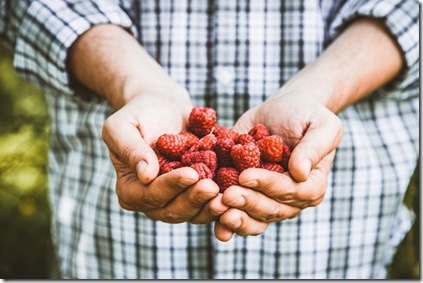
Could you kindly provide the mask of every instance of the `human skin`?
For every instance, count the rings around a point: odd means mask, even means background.
[[[241,173],[239,179],[241,185],[228,188],[223,195],[222,202],[231,208],[221,216],[215,226],[216,237],[223,241],[229,240],[234,233],[241,235],[256,235],[264,232],[270,223],[295,217],[302,209],[320,204],[326,191],[328,174],[335,155],[335,151],[342,138],[342,124],[335,114],[366,96],[398,75],[405,63],[400,48],[382,23],[374,19],[362,18],[351,23],[317,60],[303,69],[286,84],[274,95],[260,105],[248,111],[237,121],[235,128],[242,132],[259,123],[265,123],[272,133],[280,135],[291,147],[295,147],[289,161],[289,174],[279,174],[261,169],[248,169]]]
[[[342,125],[336,113],[367,95],[395,77],[403,67],[404,62],[401,51],[384,26],[376,20],[361,18],[354,21],[317,60],[304,68],[275,94],[261,104],[247,111],[234,126],[239,132],[246,132],[257,123],[265,124],[272,133],[280,135],[291,147],[295,146],[289,162],[289,174],[280,174],[260,169],[248,169],[240,174],[240,186],[232,186],[221,195],[218,187],[211,179],[198,180],[198,174],[191,168],[183,167],[157,177],[159,170],[158,161],[150,145],[163,133],[178,133],[186,128],[186,121],[192,106],[187,91],[173,80],[148,54],[128,32],[119,27],[111,25],[98,25],[86,32],[74,43],[69,52],[68,65],[71,75],[77,80],[108,100],[117,111],[104,122],[103,138],[109,149],[111,160],[117,172],[116,191],[120,205],[125,209],[143,212],[152,219],[172,223],[186,222],[197,223],[207,223],[215,221],[215,236],[222,241],[228,241],[235,233],[241,235],[257,235],[264,232],[270,223],[294,217],[304,208],[318,205],[323,199],[327,185],[327,179],[334,156],[342,136]]]

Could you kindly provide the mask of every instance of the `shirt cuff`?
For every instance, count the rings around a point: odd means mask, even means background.
[[[26,12],[19,30],[15,48],[14,65],[18,74],[26,80],[39,86],[42,88],[70,95],[74,94],[66,66],[67,55],[70,47],[79,36],[95,25],[102,24],[114,24],[122,27],[130,31],[133,35],[137,34],[136,29],[129,17],[119,6],[111,1],[104,0],[94,1],[81,1],[70,3],[63,1],[39,0],[41,1],[33,1]]]
[[[419,12],[420,6],[418,1],[412,0],[350,0],[343,5],[330,25],[328,30],[329,40],[336,38],[351,21],[361,16],[374,18],[383,20],[386,26],[397,42],[403,54],[406,66],[402,72],[393,80],[380,90],[381,95],[400,100],[418,96],[418,91],[414,91],[418,82],[419,64]]]

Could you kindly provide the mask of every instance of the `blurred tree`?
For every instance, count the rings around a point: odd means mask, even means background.
[[[420,202],[420,167],[418,165],[411,181],[404,200],[405,203],[409,209],[414,211],[416,215],[416,219],[411,231],[406,236],[400,245],[389,271],[389,278],[394,279],[420,279],[420,268],[419,264],[420,260]]]
[[[48,117],[43,95],[38,89],[25,83],[15,75],[12,66],[12,55],[0,45],[0,186],[0,245],[0,278],[11,279],[32,279],[47,278],[47,262],[51,247],[49,231],[49,220],[50,214],[46,192],[46,165],[48,142]]]

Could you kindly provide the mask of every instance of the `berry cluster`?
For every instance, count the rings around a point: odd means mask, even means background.
[[[240,173],[244,170],[250,168],[262,168],[281,173],[288,170],[288,161],[291,153],[289,147],[285,144],[280,136],[270,134],[267,128],[261,124],[255,125],[248,133],[240,134],[235,130],[216,125],[216,113],[212,108],[196,106],[192,110],[189,117],[187,131],[177,134],[164,134],[159,137],[155,145],[155,149],[160,165],[160,174],[166,173],[183,166],[189,166],[197,171],[201,179],[208,178],[213,179],[219,186],[222,193],[229,186],[239,184],[238,179]]]

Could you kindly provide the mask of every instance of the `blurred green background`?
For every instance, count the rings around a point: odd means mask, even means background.
[[[46,174],[49,127],[49,119],[43,95],[39,90],[18,78],[13,71],[11,53],[0,45],[0,197],[0,278],[9,279],[37,279],[50,278],[55,269],[50,236],[49,226],[50,212],[46,192],[47,179]],[[405,201],[409,207],[415,210],[418,217],[416,223],[401,245],[389,273],[391,279],[420,279],[419,266],[420,246],[419,189],[419,177],[416,173],[409,187]]]

